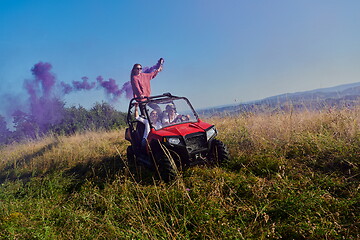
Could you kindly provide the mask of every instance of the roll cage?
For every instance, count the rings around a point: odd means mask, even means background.
[[[170,93],[163,93],[165,94],[153,96],[141,98],[134,98],[130,100],[128,111],[127,119],[127,123],[130,127],[137,121],[134,116],[134,110],[136,104],[142,105],[141,110],[142,117],[150,120],[150,112],[154,110],[159,112],[159,116],[162,115],[165,109],[164,105],[165,106],[177,103],[184,102],[184,109],[182,113],[187,113],[189,117],[187,122],[195,122],[199,121],[198,115],[191,104],[189,100],[185,97],[174,96]],[[160,128],[156,128],[153,122],[149,121],[151,128],[158,130],[169,125],[165,125]],[[170,124],[170,126],[180,124],[183,122],[174,123]],[[161,110],[161,114],[160,113]]]

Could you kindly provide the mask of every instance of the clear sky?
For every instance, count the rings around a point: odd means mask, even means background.
[[[113,78],[120,86],[128,80],[133,64],[140,63],[144,66],[153,66],[161,56],[165,59],[164,69],[152,82],[152,93],[157,94],[167,92],[188,97],[196,108],[245,102],[284,93],[302,91],[360,81],[360,1],[356,0],[254,0],[183,0],[179,1],[161,0],[60,0],[0,0],[0,96],[11,98],[14,104],[24,98],[23,81],[32,77],[30,69],[39,61],[51,63],[53,67],[52,71],[59,81],[68,83],[86,76],[93,82],[99,74],[106,79]],[[71,94],[63,98],[68,105],[82,105],[90,108],[94,103],[108,100],[102,90],[94,90],[90,92]],[[126,110],[128,99],[122,98],[116,104],[120,110]]]

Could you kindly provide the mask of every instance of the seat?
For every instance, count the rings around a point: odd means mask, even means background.
[[[143,137],[143,136],[145,129],[145,124],[139,121],[134,121],[133,124],[133,129],[134,129],[132,133],[131,132],[132,143],[135,147],[136,149],[141,150],[141,144]]]

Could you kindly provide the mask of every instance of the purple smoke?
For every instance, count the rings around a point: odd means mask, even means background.
[[[89,83],[88,81],[88,77],[84,76],[83,78],[82,76],[82,81],[72,81],[72,85],[62,82],[61,81],[60,85],[62,89],[62,93],[65,95],[70,93],[73,91],[90,90],[96,87],[96,82],[93,82]]]
[[[62,82],[61,81],[60,85],[62,89],[63,94],[68,94],[72,92],[73,91],[73,87],[69,84]]]
[[[127,99],[131,99],[133,98],[133,94],[131,82],[129,81],[127,82],[125,82],[122,87],[121,90],[122,94],[124,91],[126,95],[125,95]]]
[[[96,84],[97,83],[93,82],[89,83],[88,81],[88,77],[82,77],[82,82],[78,81],[74,81],[72,82],[75,89],[78,90],[90,90],[94,88]]]
[[[35,80],[34,87],[39,87],[35,85],[40,82],[41,86],[42,86],[43,96],[48,97],[49,97],[50,94],[53,86],[54,86],[55,82],[55,77],[50,71],[52,67],[53,66],[49,63],[44,63],[40,62],[36,64],[35,64],[33,68],[31,69],[32,73],[35,77]]]
[[[51,124],[55,124],[61,120],[62,116],[61,109],[62,111],[62,106],[58,98],[53,95],[53,88],[55,84],[56,79],[53,73],[51,72],[52,66],[50,63],[45,63],[39,62],[31,69],[34,79],[30,80],[26,80],[24,85],[29,95],[30,115],[35,123],[38,125],[40,132],[44,132]]]
[[[115,80],[110,78],[108,81],[104,81],[102,77],[100,75],[97,79],[98,83],[105,91],[108,96],[112,97],[113,100],[117,100],[120,96],[121,97],[124,92],[127,99],[131,99],[133,98],[133,94],[132,87],[130,81],[125,82],[121,88],[119,90],[119,86],[116,84]]]
[[[34,136],[39,133],[45,133],[52,125],[60,122],[63,117],[64,106],[61,97],[76,91],[89,91],[97,87],[104,89],[108,97],[113,101],[117,101],[123,95],[130,100],[133,96],[132,87],[130,81],[126,81],[120,88],[114,79],[105,80],[100,76],[93,82],[89,81],[88,77],[82,77],[81,81],[74,81],[70,84],[63,82],[57,83],[55,75],[52,72],[52,64],[45,62],[39,62],[31,68],[33,78],[25,80],[23,85],[28,95],[28,101],[24,104],[19,96],[12,96],[4,94],[1,96],[2,102],[0,106],[0,110],[6,114],[5,119],[10,123],[10,115],[13,119],[15,124],[16,131],[20,130],[28,136]],[[143,72],[152,72],[159,68],[163,62],[162,58],[153,67],[144,67]],[[55,95],[59,92],[63,94],[60,96]]]
[[[113,101],[115,101],[120,97],[122,93],[121,89],[119,89],[118,85],[117,85],[115,80],[111,78],[108,81],[104,80],[102,76],[98,76],[97,79],[96,79],[100,87],[104,88],[105,92],[112,100]]]

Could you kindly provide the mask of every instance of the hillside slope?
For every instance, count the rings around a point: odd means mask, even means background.
[[[308,91],[292,93],[287,93],[270,97],[260,100],[241,104],[222,107],[216,107],[200,111],[201,114],[206,116],[221,115],[235,115],[244,112],[253,112],[276,111],[301,110],[317,110],[333,108],[338,108],[351,107],[359,105],[360,93],[360,82],[342,85],[334,87],[317,89]]]
[[[101,132],[89,132],[68,137],[62,136],[49,136],[40,140],[10,145],[0,149],[0,239],[7,239],[268,239],[359,239],[360,235],[360,169],[360,108],[350,110],[336,110],[332,112],[318,112],[259,114],[242,115],[235,117],[209,119],[219,130],[219,139],[226,143],[231,153],[231,163],[222,167],[195,167],[184,170],[178,180],[165,184],[158,179],[157,174],[139,166],[126,167],[125,149],[128,144],[124,139],[123,131]]]

